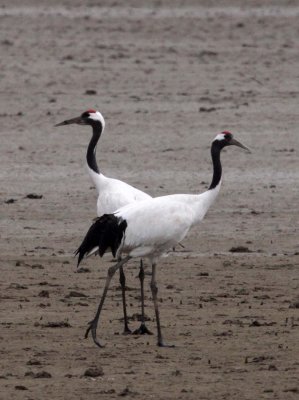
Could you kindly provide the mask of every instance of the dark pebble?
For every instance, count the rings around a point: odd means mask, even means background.
[[[96,95],[97,93],[97,91],[92,89],[89,89],[85,91],[85,94],[88,95]]]
[[[39,292],[38,296],[40,297],[49,298],[49,291],[47,290],[41,290],[43,291]]]
[[[248,247],[242,246],[235,246],[237,247],[233,247],[228,251],[235,253],[250,253],[251,251]]]
[[[94,377],[103,376],[104,374],[103,369],[100,367],[90,367],[92,368],[88,368],[84,373],[84,376],[89,377]]]
[[[28,388],[22,385],[16,385],[15,388],[17,390],[28,390]]]
[[[31,193],[27,195],[26,194],[26,198],[31,199],[42,199],[43,197],[43,195],[39,195],[35,193]]]

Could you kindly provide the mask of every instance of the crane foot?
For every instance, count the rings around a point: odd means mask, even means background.
[[[132,334],[137,335],[146,335],[144,334],[152,335],[153,333],[148,329],[144,323],[141,323],[140,327],[132,332],[134,333]]]
[[[164,342],[159,342],[157,343],[158,347],[169,348],[173,348],[176,346],[174,345],[165,344]]]
[[[89,322],[89,326],[86,331],[85,334],[85,338],[87,338],[89,334],[90,330],[91,332],[94,343],[99,347],[102,348],[105,347],[98,341],[96,333],[97,325],[98,320],[93,320]]]
[[[132,332],[128,326],[125,326],[123,333],[123,335],[128,335],[132,334]]]

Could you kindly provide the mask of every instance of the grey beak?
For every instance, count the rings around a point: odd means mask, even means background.
[[[64,121],[55,125],[55,127],[66,125],[73,124],[82,124],[82,122],[83,122],[81,117],[82,116],[78,117],[67,120]]]
[[[235,145],[244,149],[249,153],[251,153],[251,150],[247,147],[242,144],[238,141],[233,138],[233,139],[230,140],[230,145]]]

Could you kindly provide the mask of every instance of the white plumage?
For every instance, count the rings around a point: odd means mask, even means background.
[[[174,247],[183,240],[192,226],[200,222],[204,217],[210,206],[212,205],[218,194],[221,186],[221,181],[216,187],[200,195],[178,194],[163,196],[140,202],[137,204],[130,204],[116,211],[114,215],[127,222],[128,226],[126,230],[124,240],[118,251],[119,256],[123,253],[127,254],[131,257],[147,257],[152,264],[158,256],[162,256],[164,252]]]
[[[98,193],[97,206],[97,215],[100,216],[104,214],[112,213],[116,210],[122,207],[135,202],[144,200],[152,198],[151,196],[132,186],[122,181],[104,176],[102,173],[97,174],[87,166],[90,175],[96,187]]]
[[[80,116],[63,122],[56,125],[59,126],[72,124],[87,125],[91,126],[93,130],[93,134],[87,150],[86,158],[88,173],[96,188],[98,194],[97,207],[97,215],[100,216],[106,213],[111,213],[119,208],[136,201],[139,201],[151,198],[151,196],[144,192],[120,180],[107,177],[101,173],[97,164],[96,155],[96,150],[97,144],[105,127],[105,122],[104,118],[100,112],[95,110],[89,109]]]
[[[204,193],[197,195],[181,194],[158,197],[126,205],[112,214],[105,215],[92,225],[77,252],[79,256],[78,262],[80,263],[83,257],[87,256],[97,248],[101,256],[109,248],[120,258],[125,257],[114,266],[109,268],[104,292],[95,317],[86,332],[86,337],[91,329],[94,342],[99,346],[101,346],[96,337],[96,330],[99,317],[111,279],[117,269],[121,267],[132,257],[147,257],[152,265],[152,275],[151,286],[155,309],[158,334],[158,346],[164,346],[161,330],[158,307],[156,277],[156,264],[158,259],[169,250],[185,238],[191,227],[199,223],[204,217],[218,195],[221,184],[222,168],[220,160],[220,152],[225,146],[235,145],[250,151],[234,138],[230,132],[225,131],[217,135],[212,143],[211,150],[213,165],[213,177],[209,189]]]
[[[107,177],[101,173],[97,164],[96,155],[96,149],[98,141],[105,128],[105,122],[104,118],[100,112],[95,110],[89,109],[80,116],[63,122],[56,125],[57,126],[73,124],[88,125],[92,127],[93,133],[92,137],[88,146],[86,157],[88,173],[96,188],[98,194],[97,203],[97,214],[99,217],[105,214],[109,214],[122,207],[131,203],[151,198],[151,196],[140,190],[120,180]],[[140,262],[140,272],[139,276],[141,285],[142,319],[141,326],[134,332],[143,334],[150,333],[145,325],[144,318],[144,298],[143,287],[144,273],[142,261]],[[126,310],[125,287],[125,276],[122,267],[120,269],[120,280],[122,291],[124,318],[124,333],[130,333]]]
[[[160,197],[152,200],[140,202],[134,207],[127,206],[114,213],[115,216],[127,222],[128,226],[126,230],[123,242],[118,251],[118,257],[124,253],[132,257],[147,257],[152,264],[158,257],[162,256],[164,252],[172,248],[184,238],[191,225],[194,218],[194,210],[187,204],[168,197]]]

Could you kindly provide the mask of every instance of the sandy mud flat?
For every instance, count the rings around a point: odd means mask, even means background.
[[[241,7],[233,0],[214,3],[189,1],[157,2],[151,6],[146,2],[130,2],[126,8],[121,2],[104,1],[101,8],[94,2],[83,8],[79,1],[21,2],[14,0],[0,8],[1,34],[1,108],[0,209],[1,231],[0,266],[1,270],[0,399],[110,399],[122,397],[141,399],[296,399],[299,394],[299,265],[298,228],[299,166],[298,155],[299,7],[296,2],[267,2],[267,8],[257,1],[246,1]],[[73,254],[95,215],[96,193],[84,169],[86,148],[91,134],[88,128],[78,126],[54,128],[54,124],[75,116],[91,107],[100,109],[107,122],[98,150],[99,165],[106,175],[120,178],[154,196],[171,193],[196,193],[206,190],[211,178],[210,143],[218,132],[230,129],[240,141],[252,148],[250,156],[236,148],[229,148],[222,153],[224,177],[221,193],[202,225],[193,230],[176,253],[161,261],[158,272],[161,320],[165,339],[177,346],[173,349],[156,348],[156,336],[123,336],[121,299],[118,278],[114,279],[102,316],[99,335],[106,346],[101,350],[84,337],[86,326],[94,314],[111,259],[89,258],[78,273]],[[137,327],[140,301],[137,260],[127,266],[128,308],[132,328]],[[153,305],[149,288],[150,277],[146,275],[146,312],[150,329],[156,334]]]

